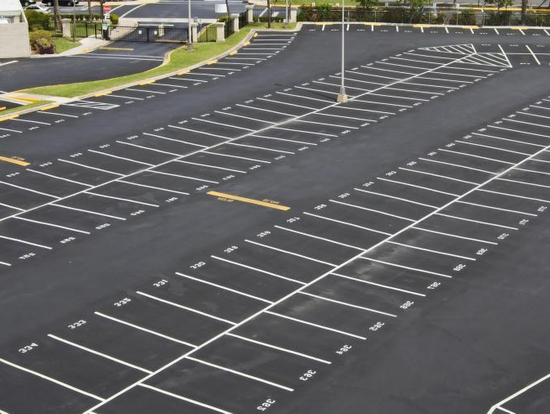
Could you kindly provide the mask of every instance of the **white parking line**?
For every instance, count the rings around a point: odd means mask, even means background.
[[[367,231],[389,236],[392,234],[385,232],[362,226],[347,222],[340,220],[335,219],[306,212],[303,213],[303,214],[314,217],[324,220],[330,221],[345,225],[362,229]]]
[[[299,234],[312,238],[322,240],[331,243],[358,250],[364,250],[364,248],[351,245],[339,242],[326,238],[318,236],[313,235],[308,233],[295,230],[286,228],[278,225],[275,225],[274,227],[282,230]]]
[[[460,194],[456,194],[430,188],[429,187],[421,186],[405,182],[394,180],[378,177],[377,178],[378,180],[390,182],[397,184],[408,186],[425,190],[429,191],[443,194],[451,196],[458,197],[459,195]]]
[[[26,191],[30,192],[49,197],[55,199],[59,199],[61,198],[47,193],[46,193],[31,189],[21,186],[10,183],[4,181],[0,181],[0,184],[4,184],[4,185],[20,189]]]
[[[183,156],[185,154],[175,153],[171,152],[157,149],[142,145],[140,145],[123,141],[118,140],[114,141],[119,144],[126,145],[151,151],[170,155],[174,156],[179,157]]]
[[[10,120],[12,121],[28,123],[30,123],[42,125],[51,126],[52,124],[50,123],[38,121],[31,120],[18,118],[14,118]]]
[[[419,160],[447,165],[459,168],[467,169],[469,170],[476,171],[492,175],[496,175],[499,174],[491,171],[471,167],[459,164],[441,161],[427,158],[419,157]]]
[[[397,200],[409,203],[426,207],[434,209],[436,209],[439,207],[431,205],[414,201],[400,197],[393,196],[385,194],[358,188],[354,188],[355,191],[357,191],[370,194]]]
[[[151,137],[169,141],[171,141],[183,144],[188,145],[194,146],[202,148],[208,148],[208,146],[203,145],[190,142],[172,138],[166,137],[157,134],[145,133],[144,131],[143,135],[149,136]]]
[[[477,220],[470,219],[462,217],[446,214],[440,213],[436,213],[436,215],[463,221],[471,222],[484,225],[496,227],[509,229],[512,230],[520,230],[518,229],[520,228],[507,226],[495,223],[488,222]]]
[[[427,252],[446,256],[459,258],[474,261],[477,259],[469,257],[440,251],[424,248],[418,246],[410,245],[409,244],[396,242],[389,240],[388,243],[401,246],[404,247]]]
[[[87,151],[91,152],[92,153],[110,157],[127,161],[151,167],[154,167],[154,164],[152,164],[140,161],[135,160],[130,158],[124,157],[119,156],[95,150],[88,149]]]
[[[79,118],[79,116],[75,115],[59,113],[50,111],[49,110],[47,111],[41,111],[38,113],[43,114],[52,115],[56,116],[72,118]]]
[[[283,253],[298,257],[308,260],[334,267],[338,265],[335,265],[335,264],[327,262],[296,253],[286,250],[278,248],[268,245],[249,240],[250,239],[245,239],[245,242],[253,244],[262,247],[273,250]]]
[[[184,130],[190,132],[212,136],[218,138],[225,140],[229,140],[232,139],[221,135],[208,132],[204,131],[196,130],[179,126],[172,125],[168,125],[168,127],[176,129]]]
[[[43,172],[28,168],[26,170],[32,173],[34,173],[50,177],[55,179],[73,183],[76,184],[91,188],[94,186],[79,181],[73,180]]]
[[[197,181],[202,182],[204,182],[214,184],[219,184],[219,182],[217,181],[208,180],[190,176],[183,175],[172,173],[165,172],[154,170],[149,170],[150,173],[168,176],[180,178]]]
[[[501,401],[491,407],[487,414],[493,414],[496,409],[499,409],[503,410],[501,406],[512,400],[530,389],[543,382],[550,378],[550,374],[547,375],[530,384],[513,394]]]
[[[413,295],[424,297],[426,297],[426,295],[420,293],[394,287],[369,281],[354,277],[348,276],[342,274],[336,273],[334,273],[330,274],[338,277],[347,279],[353,281],[370,285],[375,286],[386,289],[393,290]]]
[[[242,144],[233,142],[226,144],[229,145],[241,147],[250,148],[266,151],[285,154],[295,155],[297,153],[293,152],[284,150],[269,148],[254,145],[246,144]]]
[[[84,209],[77,208],[64,205],[55,203],[52,203],[51,206],[56,207],[72,210],[82,212],[89,214],[101,216],[115,219],[123,221],[126,221],[126,218],[116,216],[97,212]]]
[[[158,94],[165,95],[166,93],[167,92],[156,91],[144,90],[142,89],[130,88],[125,89],[128,91],[132,91],[144,93]]]
[[[528,131],[524,131],[513,129],[498,126],[494,125],[490,125],[487,127],[516,133],[517,133],[536,136],[550,139],[550,136],[542,134],[530,132]]]
[[[472,185],[478,185],[481,183],[459,179],[452,177],[440,174],[437,174],[424,171],[411,169],[402,167],[400,167],[398,169],[414,173],[436,177],[452,181],[455,181]]]
[[[452,278],[452,276],[440,273],[422,269],[416,268],[411,267],[398,264],[380,260],[371,258],[363,256],[359,258],[361,259],[378,263],[383,264],[391,267],[395,267],[427,274],[443,277],[448,278]]]
[[[218,369],[224,371],[228,372],[235,375],[254,380],[289,392],[293,392],[294,389],[286,386],[254,376],[238,371],[228,368],[199,359],[187,355],[186,359]]]
[[[48,334],[47,336],[53,339],[66,344],[82,350],[101,357],[106,359],[120,364],[131,368],[137,370],[150,374],[152,373],[152,371],[142,368],[130,363],[123,361],[119,359],[94,350],[89,348],[67,340],[52,334]]]
[[[141,383],[136,384],[142,387],[165,395],[183,401],[217,412],[223,414],[234,414],[230,412],[201,402],[196,400],[185,397],[168,391],[163,390],[159,388],[151,386],[147,384]],[[94,414],[87,410],[85,414]]]
[[[23,132],[23,131],[11,129],[5,128],[0,128],[1,131],[3,131],[15,133],[22,134]]]
[[[275,277],[292,282],[302,285],[307,285],[304,282],[284,276],[267,271],[254,267],[237,262],[229,260],[216,256],[212,255],[211,258],[225,262],[230,264],[248,269]]]
[[[289,142],[301,145],[312,146],[317,146],[318,144],[316,143],[304,141],[300,141],[292,139],[281,138],[277,137],[272,137],[263,135],[259,135],[256,134],[249,137],[253,138],[258,138],[263,139],[280,141],[285,142]]]
[[[511,122],[529,125],[542,128],[550,128],[550,125],[547,125],[535,123],[524,121],[519,120],[510,118],[503,118],[503,121]]]
[[[124,180],[118,180],[118,182],[141,187],[154,189],[171,193],[186,195],[190,195],[189,193],[168,189],[160,187],[142,184]]]
[[[388,216],[396,218],[403,220],[413,222],[417,220],[389,213],[382,211],[369,208],[339,201],[331,199],[329,201],[333,203],[339,204],[367,211],[373,212],[379,214]]]
[[[3,239],[13,241],[19,243],[33,246],[49,250],[52,250],[52,247],[39,244],[20,239],[10,237],[2,235],[0,235],[0,239]]]
[[[179,276],[192,280],[208,285],[224,290],[240,295],[254,299],[265,303],[272,304],[273,302],[263,298],[246,293],[235,289],[229,288],[225,286],[201,279],[190,276],[179,272],[174,272]]]
[[[236,125],[211,121],[206,119],[198,118],[193,117],[192,119],[196,121],[201,122],[217,125],[224,127],[227,127],[246,131],[253,132],[257,130],[243,127]]]
[[[33,223],[51,227],[54,227],[74,232],[88,235],[92,234],[90,232],[72,228],[51,223],[37,220],[30,219],[18,216],[15,216],[14,219],[16,219]]]
[[[216,166],[207,164],[193,162],[182,160],[174,160],[174,162],[184,163],[186,164],[197,165],[197,166],[209,168],[222,170],[227,171],[244,174],[248,173],[245,171]]]
[[[225,335],[262,346],[280,351],[294,355],[296,355],[304,358],[309,359],[326,364],[330,365],[332,362],[322,359],[306,354],[270,344],[239,335],[235,334],[231,332],[229,332]]]
[[[87,190],[85,194],[91,194],[89,195],[105,198],[117,200],[135,204],[144,205],[150,207],[158,208],[161,206],[160,205],[144,202],[134,200],[125,198],[111,196],[103,194],[92,192]]]
[[[192,348],[196,348],[196,345],[165,335],[160,333],[128,322],[99,312],[94,312],[95,315],[102,317],[121,324],[128,326],[147,333],[160,337],[167,340],[188,346]]]
[[[515,163],[487,157],[477,155],[463,152],[459,151],[451,150],[440,148],[437,149],[440,151],[447,152],[464,156],[477,158],[500,163],[510,165],[514,165]]]
[[[472,133],[472,135],[478,136],[480,137],[492,139],[505,141],[510,142],[518,143],[518,144],[534,146],[536,147],[543,148],[545,147],[545,145],[528,142],[501,137],[487,134],[477,133]]]
[[[362,310],[387,316],[396,318],[398,316],[396,315],[366,307],[353,304],[346,302],[333,299],[309,293],[310,292],[301,291],[297,293],[304,295],[316,298],[322,300],[348,307]]]
[[[541,188],[545,188],[550,189],[550,185],[546,185],[534,183],[527,182],[516,180],[509,179],[503,178],[498,178],[499,181],[503,181],[515,183],[524,185],[533,186]]]
[[[413,229],[426,232],[437,234],[449,237],[455,238],[472,241],[482,243],[494,245],[499,245],[497,244],[499,243],[490,241],[484,240],[468,237],[458,235],[439,231],[431,230],[426,228],[415,226],[414,225]]]
[[[203,153],[204,153],[217,156],[233,158],[239,159],[243,159],[249,161],[267,164],[271,164],[271,162],[270,161],[255,159],[247,157],[239,156],[228,154],[213,152],[207,151],[203,151]]]
[[[189,307],[164,299],[145,293],[146,292],[137,291],[136,293],[140,295],[159,302],[167,304],[171,306],[175,307],[194,313],[198,314],[202,316],[232,325],[236,325],[236,323],[232,321],[222,318],[216,316],[205,312],[200,311],[196,309]]]
[[[306,321],[303,320],[267,310],[267,311],[263,312],[280,318],[286,319],[306,325],[315,327],[320,329],[329,331],[337,333],[342,335],[351,337],[362,340],[366,340],[367,338],[362,336],[351,333],[344,331],[332,328],[322,325]]]
[[[25,368],[21,366],[8,361],[0,357],[0,362],[24,372],[33,375],[51,382],[61,386],[70,390],[94,399],[100,401],[105,402],[106,400],[98,396],[85,391],[53,378],[32,370]]]
[[[459,140],[455,140],[455,142],[462,144],[475,146],[492,149],[505,152],[512,153],[525,156],[529,156],[533,154],[532,153],[528,153],[511,150],[506,149],[494,146],[487,145],[481,144],[465,141]]]
[[[25,210],[21,208],[17,207],[4,203],[0,203],[0,206],[7,207],[5,208],[16,210],[22,212],[26,211]]]
[[[58,159],[58,161],[75,165],[88,169],[90,169],[95,170],[114,175],[121,177],[125,176],[122,174],[91,166],[84,164],[62,159]]]
[[[531,216],[535,217],[539,216],[536,214],[519,211],[515,210],[507,209],[499,207],[491,206],[483,204],[476,203],[463,201],[457,201],[457,203],[465,204],[479,207],[483,208],[492,209],[499,211],[514,213]]]
[[[11,267],[12,265],[12,264],[5,262],[1,262],[0,260],[0,265],[7,266],[7,267]]]

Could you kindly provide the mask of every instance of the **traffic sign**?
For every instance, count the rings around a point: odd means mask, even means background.
[[[109,5],[105,5],[104,8],[104,12],[105,14],[109,14],[111,10],[111,6]]]

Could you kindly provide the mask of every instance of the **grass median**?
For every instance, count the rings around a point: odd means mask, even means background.
[[[50,103],[52,102],[50,101],[45,100],[42,100],[38,101],[23,105],[15,107],[0,111],[0,120],[6,116],[15,113],[25,110],[30,109]]]
[[[158,67],[142,72],[135,74],[103,80],[57,85],[32,88],[20,91],[19,92],[32,94],[52,96],[72,98],[118,87],[123,85],[148,79],[152,77],[159,76],[180,70],[215,57],[227,51],[235,46],[245,38],[253,28],[266,28],[266,23],[253,23],[243,28],[243,29],[229,37],[225,42],[220,42],[196,43],[193,50],[189,51],[184,47],[179,48],[171,52],[169,60]],[[284,23],[278,23],[271,26],[277,29],[284,28]]]

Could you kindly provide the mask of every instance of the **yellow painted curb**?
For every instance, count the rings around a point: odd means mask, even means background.
[[[224,199],[243,202],[260,206],[279,210],[286,211],[290,210],[290,207],[280,205],[268,202],[247,198],[219,192],[214,191],[210,191],[206,194]]]
[[[55,104],[54,105],[50,105],[45,107],[39,108],[40,111],[45,111],[57,108],[60,106]]]
[[[0,118],[0,122],[6,121],[11,119],[18,118],[19,116],[18,114],[14,114],[14,115],[7,116],[2,118]]]
[[[21,166],[25,166],[23,167],[30,165],[30,163],[25,161],[13,158],[3,157],[5,156],[0,156],[0,161],[6,162],[14,164]]]

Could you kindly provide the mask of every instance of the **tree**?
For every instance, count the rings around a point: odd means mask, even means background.
[[[362,10],[367,11],[369,12],[373,10],[373,8],[377,5],[378,1],[376,0],[358,0],[359,6]]]
[[[62,30],[62,26],[59,9],[59,0],[54,0],[53,4],[54,10],[54,27],[56,31],[61,30]]]
[[[229,0],[225,0],[226,8],[227,13],[228,21],[230,20],[230,15]],[[188,0],[190,1],[192,0]]]
[[[526,25],[527,16],[527,12],[528,0],[522,0],[521,11],[521,25]]]

